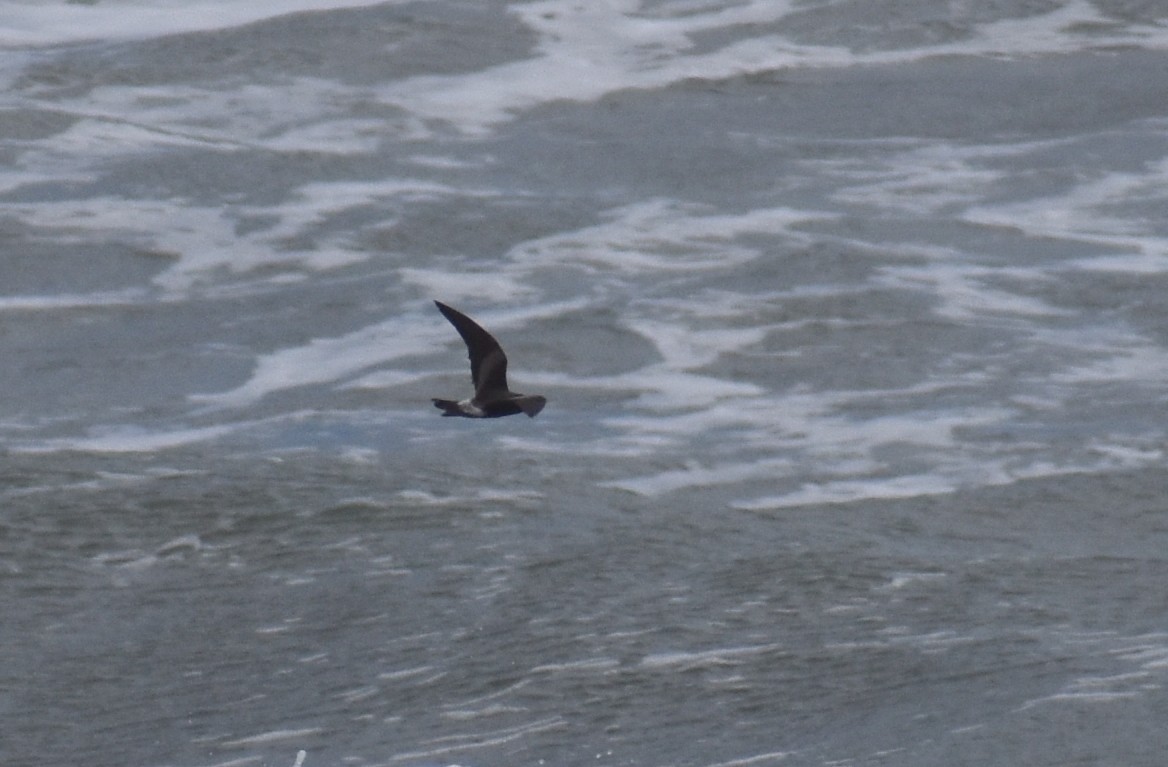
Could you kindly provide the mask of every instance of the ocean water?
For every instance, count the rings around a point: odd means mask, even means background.
[[[1168,5],[1111,0],[896,0],[452,1],[0,0],[0,764],[36,767],[389,766],[1162,765],[1168,749],[1168,217]],[[538,419],[442,419],[428,399],[470,393],[465,348],[431,301],[438,298],[478,318],[508,349],[512,388],[549,397]]]

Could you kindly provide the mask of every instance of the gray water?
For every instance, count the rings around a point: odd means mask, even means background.
[[[720,2],[516,3],[226,2],[38,5],[0,1],[0,600],[0,764],[104,766],[305,765],[1160,765],[1168,748],[1168,529],[1163,504],[1167,362],[1168,8],[1099,2],[965,4]],[[430,301],[444,300],[482,321],[508,349],[512,388],[549,397],[538,419],[442,419],[428,399],[469,394],[465,349]]]

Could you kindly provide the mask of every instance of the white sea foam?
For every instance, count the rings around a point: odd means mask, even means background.
[[[552,372],[526,371],[522,378],[531,385],[544,387],[551,386],[584,391],[589,390],[623,393],[637,393],[633,405],[656,412],[685,410],[700,407],[698,412],[673,416],[673,427],[666,427],[669,432],[685,431],[681,426],[696,427],[698,421],[723,423],[710,415],[711,409],[718,413],[736,412],[734,406],[724,401],[741,402],[744,398],[759,397],[764,393],[761,387],[748,383],[687,372],[662,364],[651,364],[630,372],[606,376],[575,376]],[[648,424],[650,432],[657,421],[651,417],[621,417],[604,418],[604,424],[621,428],[640,423]],[[729,417],[733,421],[750,420],[748,413]]]
[[[408,762],[425,761],[455,753],[475,750],[509,743],[539,733],[563,727],[567,723],[560,717],[554,716],[537,720],[521,725],[487,732],[452,735],[429,741],[423,748],[413,751],[399,754],[382,763],[382,767]]]
[[[542,498],[544,494],[536,491],[489,488],[485,488],[473,494],[440,496],[429,492],[416,490],[402,490],[396,496],[411,506],[430,506],[434,507],[449,506],[460,506],[470,504],[480,504],[484,502],[522,502]]]
[[[688,461],[686,468],[670,470],[651,475],[607,482],[603,485],[647,496],[654,496],[688,488],[714,487],[719,485],[734,484],[748,480],[771,479],[792,473],[794,465],[791,459],[763,459],[754,461],[743,460],[707,466],[697,461]]]
[[[488,295],[497,300],[513,300],[533,293],[532,288],[525,283],[518,274],[488,269],[466,270],[442,270],[434,268],[406,267],[400,270],[401,279],[404,283],[418,286],[424,294],[439,297],[445,301],[454,302]]]
[[[738,501],[731,504],[736,508],[747,510],[779,509],[799,506],[854,502],[860,500],[907,498],[948,493],[955,490],[956,486],[942,477],[932,474],[906,475],[880,479],[854,480],[845,480],[816,484],[805,484],[800,490],[782,495],[764,497],[746,501]]]
[[[42,46],[59,45],[83,41],[140,39],[189,32],[229,28],[292,13],[385,4],[386,0],[267,0],[263,3],[238,3],[231,0],[122,0],[114,4],[92,3],[45,3],[34,0],[4,0],[0,5],[0,47]]]
[[[706,404],[692,411],[629,415],[604,419],[607,425],[622,432],[629,445],[638,443],[638,437],[655,439],[641,444],[649,452],[669,455],[669,445],[687,455],[683,466],[610,480],[602,484],[651,497],[691,488],[773,481],[780,487],[786,482],[799,482],[796,488],[732,502],[733,507],[750,510],[777,509],[810,504],[847,503],[867,499],[907,498],[948,493],[961,488],[1007,484],[1024,479],[1087,471],[1144,466],[1157,460],[1162,451],[1139,440],[1116,437],[1092,441],[1076,459],[1049,460],[1045,445],[1012,439],[1004,443],[971,444],[956,436],[959,429],[1009,428],[1017,413],[1009,408],[985,407],[943,411],[906,412],[871,418],[840,417],[839,412],[885,396],[910,396],[904,392],[798,392],[740,397]],[[1069,382],[1080,383],[1093,377],[1105,381],[1154,380],[1161,370],[1159,353],[1149,360],[1115,368],[1113,357],[1103,369],[1068,371]],[[736,436],[707,460],[693,457],[691,439],[723,430]],[[880,455],[887,448],[911,456],[928,470],[893,474]],[[924,382],[915,389],[919,395],[946,386],[942,381]],[[814,482],[805,481],[809,471],[818,477]]]
[[[191,395],[192,401],[218,407],[238,407],[252,403],[272,392],[295,387],[341,380],[355,373],[392,360],[429,353],[442,342],[441,329],[432,323],[408,322],[398,318],[359,329],[339,337],[314,339],[305,345],[277,351],[258,358],[252,377],[239,387],[225,392]]]
[[[240,148],[237,142],[212,133],[200,133],[169,128],[152,114],[153,110],[140,103],[163,97],[164,93],[120,88],[98,89],[85,104],[75,105],[71,115],[77,119],[67,128],[41,141],[21,154],[21,164],[27,169],[47,173],[60,172],[67,168],[74,173],[89,171],[105,161],[126,156],[136,156],[177,148],[208,147],[232,150]],[[198,92],[182,93],[178,88],[178,92],[165,94],[174,100],[184,95],[192,100],[198,97]],[[109,99],[110,103],[102,103],[97,99]],[[116,113],[119,108],[127,110],[121,114]],[[108,98],[115,95],[121,98]]]
[[[1160,346],[1149,339],[1140,342],[1127,339],[1126,343],[1097,352],[1097,360],[1080,365],[1068,366],[1053,375],[1051,380],[1059,383],[1082,384],[1115,383],[1141,384],[1159,387],[1168,379],[1168,353]]]
[[[501,716],[507,714],[525,713],[528,709],[524,707],[501,704],[491,704],[478,709],[456,709],[444,711],[441,715],[443,718],[458,721],[464,721]]]
[[[620,667],[620,661],[612,658],[590,658],[577,661],[571,661],[560,663],[542,664],[531,668],[531,674],[551,674],[585,672],[607,672]]]
[[[776,751],[738,758],[713,764],[709,767],[752,767],[756,765],[774,762],[782,761],[796,753],[792,751]]]
[[[904,572],[900,573],[894,573],[889,583],[882,587],[877,588],[881,591],[897,591],[911,585],[923,582],[927,583],[939,581],[946,579],[948,574],[940,572]]]
[[[273,137],[262,141],[265,148],[280,152],[307,152],[337,155],[360,155],[373,153],[384,139],[386,127],[384,120],[360,119],[328,119],[304,126],[290,126]]]
[[[666,367],[672,370],[688,370],[705,366],[715,362],[719,357],[761,342],[768,334],[764,327],[705,329],[649,320],[633,320],[627,324],[656,347]]]
[[[679,203],[675,200],[655,199],[635,203],[608,211],[604,223],[521,243],[508,253],[508,259],[531,268],[567,265],[595,272],[632,274],[645,273],[663,274],[732,268],[759,257],[758,249],[736,242],[736,238],[751,234],[782,235],[797,242],[810,241],[810,237],[799,232],[795,225],[832,219],[835,215],[820,211],[803,211],[784,207],[758,209],[739,214],[718,213],[706,207]]]
[[[1157,633],[1143,636],[1138,638],[1132,642],[1116,649],[1115,654],[1125,660],[1139,662],[1142,668],[1151,669],[1168,668],[1168,634]]]
[[[775,57],[770,48],[785,48],[789,57],[824,55],[824,49],[793,46],[777,41],[742,40],[712,55],[680,55],[694,46],[690,36],[701,31],[777,21],[790,9],[790,3],[757,0],[671,18],[653,19],[639,15],[640,3],[635,0],[583,4],[548,0],[511,7],[513,12],[540,37],[536,56],[464,75],[425,75],[395,83],[381,90],[381,98],[424,118],[453,122],[468,133],[481,132],[519,110],[562,99],[590,101],[618,89],[656,87],[692,76],[718,77],[748,71]]]
[[[212,763],[204,767],[246,767],[250,765],[254,765],[262,762],[263,757],[259,756],[248,756]],[[293,767],[297,767],[304,762],[298,758]],[[306,752],[300,751],[301,754]]]
[[[338,389],[342,390],[353,389],[372,389],[381,390],[404,386],[420,382],[432,378],[433,374],[429,371],[382,370],[358,376],[347,382],[338,384]]]
[[[222,747],[231,748],[259,745],[286,740],[302,739],[316,735],[321,732],[321,728],[302,728],[298,729],[285,729],[268,731],[245,737],[219,743]]]
[[[1053,317],[1070,315],[1069,311],[1052,306],[1038,298],[1009,290],[992,287],[993,282],[1007,279],[1034,284],[1046,282],[1049,276],[1041,270],[997,267],[986,267],[964,263],[967,259],[961,253],[949,253],[945,263],[934,262],[924,266],[897,266],[882,268],[879,282],[887,286],[925,292],[939,300],[934,312],[940,316],[956,320],[989,320],[997,322],[1035,317]]]
[[[387,199],[433,198],[440,195],[473,193],[423,181],[387,179],[375,182],[314,183],[298,188],[293,199],[271,207],[240,206],[229,210],[219,207],[199,207],[182,200],[129,200],[107,197],[94,197],[74,201],[13,206],[28,224],[44,229],[46,235],[61,242],[84,243],[109,238],[134,243],[145,252],[167,256],[173,262],[153,278],[154,285],[178,296],[192,288],[222,279],[223,274],[246,275],[262,269],[281,269],[286,277],[302,269],[311,272],[336,269],[369,259],[370,252],[353,248],[341,234],[331,239],[315,236],[313,248],[290,249],[285,242],[307,233],[315,233],[323,219],[342,211],[380,203]],[[271,218],[274,224],[242,235],[236,228],[241,217]],[[86,300],[112,301],[135,294],[133,290],[99,295]]]
[[[838,472],[848,475],[848,483],[824,494],[825,500],[860,493],[868,481],[851,482],[853,475],[879,473],[883,464],[873,456],[881,446],[909,446],[930,457],[930,463],[944,465],[949,460],[961,466],[967,457],[953,436],[955,428],[997,423],[1009,416],[1009,411],[995,408],[903,414],[865,419],[840,417],[835,411],[845,403],[880,396],[876,393],[790,393],[727,401],[692,412],[626,416],[606,420],[611,425],[633,433],[658,435],[686,445],[692,436],[733,428],[742,451],[737,464],[726,460],[720,468],[696,463],[690,467],[612,481],[609,485],[650,496],[707,483],[715,484],[767,477],[798,476],[806,471],[808,462],[815,464],[817,473]],[[875,480],[884,493],[916,493],[922,481],[935,491],[952,485],[932,477]],[[757,458],[759,447],[771,453],[782,451],[781,457]]]
[[[84,294],[20,295],[0,296],[0,312],[17,312],[50,311],[69,309],[136,305],[147,299],[150,295],[145,291],[134,288],[115,291],[106,291]]]
[[[816,159],[811,171],[836,177],[846,184],[830,195],[836,201],[892,213],[897,212],[925,216],[942,214],[984,200],[986,192],[1008,177],[1006,171],[991,166],[988,159],[1022,151],[1016,144],[988,149],[983,146],[966,147],[945,142],[898,139],[881,142],[889,150],[860,160],[854,158],[825,160]]]
[[[518,112],[556,100],[593,101],[616,90],[661,88],[691,78],[721,79],[749,73],[800,69],[900,63],[941,55],[1026,56],[1122,45],[1160,50],[1168,48],[1168,29],[1156,24],[1117,24],[1085,0],[1072,1],[1045,13],[980,24],[958,12],[954,19],[976,31],[958,40],[892,49],[877,46],[860,52],[837,46],[799,44],[774,32],[783,20],[802,11],[799,3],[749,0],[731,5],[684,6],[654,14],[645,13],[636,0],[583,4],[565,0],[547,0],[516,6],[511,10],[540,38],[534,56],[467,74],[418,76],[383,87],[380,98],[424,119],[450,122],[469,134],[481,134]],[[694,43],[698,37],[723,29],[760,29],[757,37],[734,37],[721,48],[707,49]]]
[[[383,672],[378,674],[377,679],[385,681],[399,681],[410,678],[429,675],[434,672],[435,667],[430,665],[423,666],[398,670],[389,672]]]
[[[647,655],[642,660],[641,665],[648,669],[699,668],[710,668],[741,663],[740,659],[767,653],[780,649],[780,644],[767,644],[717,648],[708,650],[665,652]]]
[[[1168,237],[1164,236],[1161,217],[1143,213],[1152,202],[1167,202],[1168,162],[1168,158],[1146,164],[1138,171],[1106,171],[1093,178],[1080,180],[1064,192],[1015,202],[992,205],[984,204],[970,208],[963,216],[969,221],[985,225],[1016,228],[1033,237],[1044,237],[1098,246],[1109,251],[1102,255],[1072,260],[1067,266],[1096,271],[1128,271],[1133,269],[1147,273],[1161,273],[1168,269]],[[1140,205],[1133,208],[1122,203],[1127,200],[1139,201]]]
[[[1168,644],[1164,643],[1165,634],[1152,634],[1128,637],[1118,637],[1108,633],[1075,637],[1078,644],[1103,647],[1106,652],[1121,661],[1133,664],[1133,670],[1075,678],[1053,694],[1029,700],[1017,710],[1023,711],[1038,705],[1063,704],[1102,704],[1119,702],[1119,700],[1138,699],[1163,689],[1164,675],[1168,670]]]
[[[1131,672],[1080,677],[1067,684],[1062,690],[1050,695],[1030,700],[1023,704],[1019,710],[1025,710],[1039,705],[1057,703],[1072,703],[1091,704],[1108,703],[1144,697],[1148,692],[1161,689],[1159,669],[1145,665],[1138,670]]]
[[[969,451],[962,448],[930,454],[932,466],[930,472],[887,476],[865,473],[817,482],[806,482],[794,491],[732,501],[730,507],[750,511],[777,510],[801,506],[825,504],[843,504],[871,500],[911,498],[946,494],[963,488],[1008,485],[1022,480],[1145,467],[1161,462],[1162,450],[1130,447],[1092,441],[1086,445],[1080,457],[1057,462],[1042,458],[1043,445],[1000,445],[996,451]],[[844,474],[840,467],[833,467],[837,473]]]
[[[102,453],[120,453],[153,452],[221,438],[242,427],[237,424],[190,428],[178,428],[170,430],[154,430],[128,425],[104,427],[94,427],[86,437],[50,439],[33,443],[17,444],[9,448],[14,452],[37,453],[70,451]]]

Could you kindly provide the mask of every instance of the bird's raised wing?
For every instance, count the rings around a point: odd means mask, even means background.
[[[464,314],[436,300],[436,307],[456,329],[466,344],[471,365],[471,373],[477,399],[486,394],[496,392],[509,392],[506,380],[507,359],[501,347],[493,336]]]

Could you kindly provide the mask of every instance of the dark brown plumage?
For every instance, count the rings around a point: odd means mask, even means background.
[[[466,400],[456,401],[436,398],[432,400],[436,407],[443,410],[443,416],[456,416],[480,418],[491,418],[523,413],[534,418],[546,405],[546,398],[538,395],[525,395],[510,391],[506,382],[507,359],[501,347],[493,336],[464,314],[436,300],[436,307],[456,329],[466,344],[471,365],[472,380],[475,388],[474,395]]]

